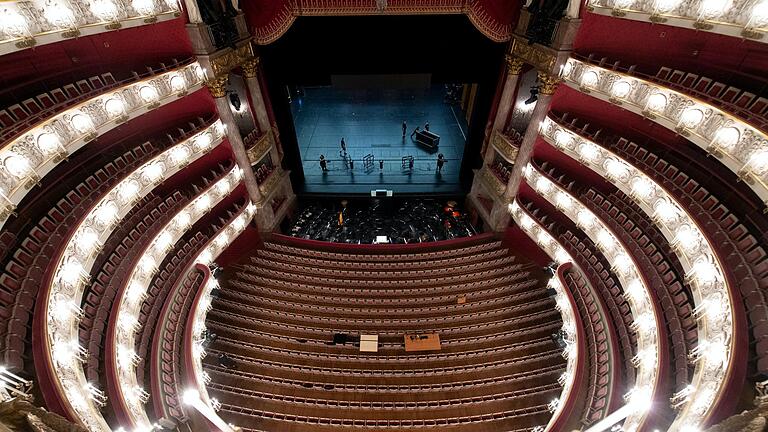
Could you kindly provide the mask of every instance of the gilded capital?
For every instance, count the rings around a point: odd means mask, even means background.
[[[555,76],[539,71],[538,74],[538,79],[540,86],[539,93],[545,95],[553,95],[555,92],[560,81],[559,77]]]
[[[260,57],[250,57],[243,62],[242,66],[243,72],[245,77],[249,78],[253,78],[257,76],[259,64],[260,64]]]
[[[507,54],[505,57],[509,75],[519,75],[525,62],[522,59],[513,55]]]
[[[228,78],[226,77],[221,77],[219,78],[215,78],[206,82],[206,84],[211,94],[214,98],[218,98],[226,96],[226,85]]]

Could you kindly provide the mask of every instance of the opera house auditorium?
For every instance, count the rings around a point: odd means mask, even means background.
[[[0,0],[0,432],[739,432],[768,432],[768,0]]]

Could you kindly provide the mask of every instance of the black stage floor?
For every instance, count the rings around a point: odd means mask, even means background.
[[[460,192],[459,174],[465,143],[466,125],[459,107],[444,103],[445,87],[439,84],[424,90],[356,90],[323,88],[305,88],[303,97],[293,97],[292,108],[306,181],[303,193],[367,194],[374,189],[387,189],[399,193],[433,193],[448,194]],[[438,151],[431,151],[413,142],[409,136],[416,126],[423,128],[428,120],[431,131],[441,136]],[[353,160],[352,170],[343,160],[340,145],[341,137],[345,138],[347,152]],[[414,156],[414,170],[402,169],[402,157]],[[442,153],[446,161],[441,173],[436,172],[437,153]],[[372,168],[366,170],[361,159],[368,154],[375,156]],[[328,171],[323,174],[318,160],[322,153],[328,161]],[[402,120],[407,122],[407,135],[402,139]],[[384,160],[384,168],[380,169],[379,160]]]

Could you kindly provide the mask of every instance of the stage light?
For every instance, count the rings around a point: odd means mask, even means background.
[[[529,98],[524,101],[524,105],[529,105],[537,101],[538,99],[539,86],[534,86],[530,88],[530,92],[531,94]]]

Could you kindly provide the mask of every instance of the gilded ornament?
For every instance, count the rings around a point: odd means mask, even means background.
[[[534,66],[539,70],[548,72],[552,70],[556,62],[556,56],[536,45],[529,45],[516,38],[512,40],[511,54]]]
[[[539,93],[543,95],[553,95],[555,92],[560,81],[559,77],[555,76],[539,71],[538,74],[538,78],[540,86]]]
[[[246,44],[234,50],[229,51],[222,55],[211,60],[211,70],[215,78],[216,77],[225,76],[233,69],[244,64],[248,60],[254,58],[252,53],[250,44]]]
[[[247,151],[248,156],[251,164],[257,163],[263,156],[272,146],[272,134],[269,132],[261,136],[258,141],[251,147]]]
[[[225,75],[225,77],[215,78],[206,82],[206,84],[211,94],[214,98],[218,98],[226,96],[226,84],[228,79]]]
[[[513,55],[507,54],[505,57],[507,65],[509,75],[519,75],[525,62],[521,59]]]
[[[260,62],[260,57],[252,57],[243,62],[242,67],[245,78],[255,78],[258,73],[258,69]]]

